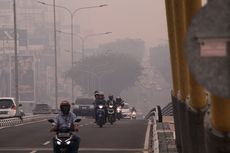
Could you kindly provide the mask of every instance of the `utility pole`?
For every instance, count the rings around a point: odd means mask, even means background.
[[[13,10],[14,14],[13,12],[14,18],[14,42],[15,58],[15,101],[17,106],[19,106],[19,101],[18,86],[18,58],[17,53],[18,55],[17,50],[17,31],[16,16],[16,0],[13,0]],[[20,115],[19,114],[19,111],[17,108],[16,116]]]
[[[56,42],[56,9],[55,0],[53,0],[53,8],[54,14],[53,12],[54,16],[54,49],[55,63],[55,99],[56,111],[58,108],[58,85],[57,70],[57,50],[56,45],[57,47]]]

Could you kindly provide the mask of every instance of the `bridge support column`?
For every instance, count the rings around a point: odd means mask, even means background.
[[[206,108],[202,110],[196,110],[191,107],[188,105],[187,104],[188,125],[190,126],[188,130],[189,131],[189,135],[188,140],[189,144],[188,148],[189,152],[187,153],[205,153],[205,144],[204,139],[205,141],[204,134],[204,117],[207,110],[207,108]]]
[[[186,103],[187,117],[189,127],[188,131],[189,135],[188,140],[189,145],[188,148],[189,152],[187,153],[205,153],[204,130],[204,117],[207,110],[208,104],[208,94],[205,92],[203,87],[199,84],[197,82],[194,78],[192,74],[190,73],[190,98],[188,98]]]
[[[190,135],[189,134],[191,133],[188,133],[190,126],[188,123],[187,117],[186,106],[185,102],[180,101],[178,102],[179,106],[179,114],[180,118],[179,116],[180,128],[180,136],[182,149],[182,153],[188,153],[189,151],[188,149],[189,143],[188,139]]]
[[[205,131],[206,149],[206,153],[230,153],[230,105],[230,99],[226,99],[215,96],[211,96],[211,98],[212,102],[210,111],[206,114],[205,121]]]
[[[181,125],[180,127],[179,112],[179,102],[176,97],[172,95],[173,112],[175,127],[176,140],[176,144],[178,153],[182,153],[181,141],[180,136],[181,138],[180,133],[180,129]]]

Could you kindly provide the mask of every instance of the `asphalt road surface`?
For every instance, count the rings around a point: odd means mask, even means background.
[[[113,125],[106,124],[103,128],[99,128],[93,121],[92,119],[83,119],[81,123],[81,128],[79,134],[81,138],[80,153],[143,153],[147,128],[147,121],[143,120],[133,120],[125,119],[118,121]],[[49,132],[50,125],[46,120],[41,121],[33,123],[19,125],[19,126],[4,128],[0,129],[0,153],[52,153],[52,138],[54,133]]]

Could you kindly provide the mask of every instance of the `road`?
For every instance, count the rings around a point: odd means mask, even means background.
[[[146,134],[147,128],[147,121],[143,120],[124,120],[118,121],[113,125],[108,124],[102,128],[100,128],[90,119],[83,119],[81,123],[81,128],[79,134],[81,138],[80,153],[139,153],[143,153]],[[16,126],[17,127],[12,127],[0,129],[0,137],[1,135],[0,144],[0,153],[45,153],[52,152],[52,144],[51,139],[53,134],[49,132],[50,124],[45,120],[39,122]]]

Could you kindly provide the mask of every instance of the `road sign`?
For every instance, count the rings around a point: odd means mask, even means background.
[[[213,94],[222,97],[226,98],[230,98],[230,35],[230,0],[214,0],[208,2],[198,13],[193,20],[188,31],[186,43],[186,47],[185,51],[187,56],[188,63],[191,71],[194,75],[197,81]]]

